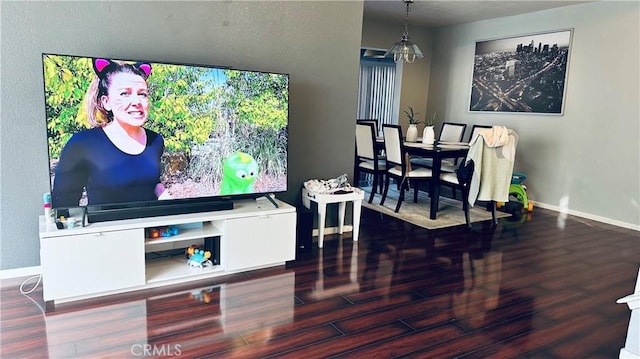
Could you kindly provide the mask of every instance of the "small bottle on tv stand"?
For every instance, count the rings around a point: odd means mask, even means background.
[[[53,223],[55,222],[51,201],[51,196],[50,192],[48,192],[43,194],[44,212],[45,219],[46,223]]]
[[[53,211],[50,203],[45,203],[44,206],[44,214],[46,223],[50,223],[51,224],[55,222]]]

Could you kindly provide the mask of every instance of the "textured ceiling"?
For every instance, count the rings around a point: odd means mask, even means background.
[[[410,7],[409,24],[431,27],[453,25],[540,11],[560,7],[574,5],[594,1],[512,1],[458,1],[454,0],[446,1],[416,0]],[[402,23],[406,13],[406,6],[402,0],[364,0],[364,18],[381,19],[395,21]]]

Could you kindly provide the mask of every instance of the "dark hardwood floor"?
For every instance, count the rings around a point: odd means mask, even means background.
[[[378,358],[393,357],[422,358],[616,358],[624,345],[631,311],[615,300],[633,292],[640,263],[640,233],[632,231],[536,208],[523,222],[503,218],[494,230],[486,223],[475,223],[471,232],[462,227],[428,231],[363,208],[359,243],[352,242],[351,234],[327,236],[323,250],[314,249],[309,258],[282,266],[176,287],[162,288],[57,305],[54,311],[44,315],[41,285],[28,297],[19,292],[20,279],[3,281],[1,296],[1,358],[203,357],[210,358]]]

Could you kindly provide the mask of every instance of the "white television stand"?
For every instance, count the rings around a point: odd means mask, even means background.
[[[39,222],[41,267],[43,278],[43,298],[48,308],[53,308],[54,304],[77,300],[210,278],[243,271],[280,265],[295,258],[296,208],[277,200],[277,208],[265,198],[236,201],[232,210],[122,220],[94,223],[78,228],[58,230],[54,224],[46,223],[42,215]],[[218,263],[201,268],[188,265],[182,250],[193,244],[202,245],[216,243]],[[177,225],[180,234],[171,237],[145,238],[146,229]]]

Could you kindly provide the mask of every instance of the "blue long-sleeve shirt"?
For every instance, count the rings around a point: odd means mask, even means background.
[[[161,156],[164,150],[164,141],[162,136],[150,130],[145,129],[147,140],[146,147],[143,152],[137,155],[133,155],[123,152],[114,145],[101,128],[93,128],[75,134],[67,143],[63,149],[56,169],[52,195],[52,203],[54,207],[77,207],[84,187],[87,191],[87,199],[89,205],[122,203],[127,202],[156,200],[155,187],[160,182],[161,168]]]

